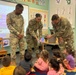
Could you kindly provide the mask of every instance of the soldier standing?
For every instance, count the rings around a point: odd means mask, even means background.
[[[15,10],[7,15],[7,19],[6,23],[7,21],[7,26],[10,32],[10,45],[12,50],[11,55],[12,60],[15,60],[16,58],[16,50],[19,44],[20,54],[20,58],[23,58],[24,54],[25,47],[24,34],[24,20],[21,14],[23,10],[23,6],[21,4],[17,4]]]
[[[50,37],[54,36],[58,37],[59,41],[59,45],[61,49],[66,49],[64,48],[69,47],[73,50],[74,50],[73,41],[73,31],[70,23],[66,18],[60,17],[56,14],[55,13],[52,17],[51,21],[52,19],[52,22],[53,28],[55,32],[55,34],[51,35],[47,35],[47,38],[52,38]]]
[[[41,14],[38,13],[34,16],[37,16],[35,18],[29,21],[29,24],[27,28],[26,35],[27,48],[30,53],[32,53],[32,48],[34,47],[35,52],[38,53],[39,52],[38,47],[38,42],[39,40],[42,36],[42,30],[43,26],[41,20],[42,17]]]

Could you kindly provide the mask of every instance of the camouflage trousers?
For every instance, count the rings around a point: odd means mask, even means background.
[[[16,51],[19,46],[20,52],[19,50],[20,54],[20,57],[23,58],[24,57],[25,45],[25,38],[19,39],[18,38],[13,36],[13,38],[11,35],[10,40],[11,52],[11,57],[12,59],[16,59]]]
[[[30,53],[34,52],[33,51],[32,48],[34,48],[35,52],[38,53],[39,53],[39,49],[37,48],[39,47],[38,43],[36,39],[30,35],[27,35],[26,38],[27,48]]]
[[[59,46],[61,50],[63,50],[67,47],[73,50],[74,50],[74,41],[72,37],[66,37],[68,38],[63,38],[63,43],[60,43]]]

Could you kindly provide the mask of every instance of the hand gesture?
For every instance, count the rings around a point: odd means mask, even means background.
[[[19,39],[23,38],[23,35],[19,34],[18,37]]]

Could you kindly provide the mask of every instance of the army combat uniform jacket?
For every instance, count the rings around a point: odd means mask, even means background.
[[[37,50],[37,41],[35,37],[35,36],[39,38],[39,40],[42,36],[42,29],[43,27],[42,22],[36,22],[35,18],[34,20],[33,18],[31,21],[30,19],[26,32],[26,37],[27,47],[30,51],[32,47],[36,48]]]
[[[11,58],[14,59],[16,58],[16,52],[15,54],[17,47],[19,46],[20,52],[20,53],[23,57],[24,52],[23,51],[25,50],[25,46],[24,35],[24,20],[22,16],[23,15],[17,15],[16,16],[15,11],[12,12],[7,15],[7,21],[6,19],[8,30],[9,28],[10,34],[10,45],[12,50],[11,53]],[[23,38],[19,39],[18,35],[20,34],[23,35]],[[17,46],[17,45],[18,45],[18,46]]]
[[[60,37],[62,37],[64,42],[59,44],[63,46],[61,47],[65,47],[63,48],[67,47],[71,47],[73,50],[73,30],[69,21],[65,18],[61,17],[60,20],[60,21],[57,25],[53,25],[53,26],[55,33],[54,35],[59,38]]]

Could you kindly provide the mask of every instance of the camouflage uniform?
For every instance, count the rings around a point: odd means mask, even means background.
[[[18,37],[19,34],[24,35],[24,20],[22,16],[23,15],[15,15],[15,12],[12,12],[8,14],[7,17],[7,26],[10,32],[10,45],[12,50],[11,54],[11,58],[14,59],[16,58],[16,50],[19,45],[21,57],[23,57],[25,48],[25,42],[24,37],[20,39]]]
[[[43,26],[41,22],[36,22],[36,20],[35,19],[33,19],[29,21],[29,24],[26,31],[26,42],[27,42],[27,48],[29,50],[29,52],[31,52],[32,53],[32,48],[34,47],[35,50],[36,52],[38,50],[38,43],[36,39],[35,36],[37,36],[39,39],[42,37],[42,28],[43,28]],[[37,33],[38,30],[39,32]],[[39,34],[38,34],[39,33]]]
[[[59,38],[60,37],[64,38],[63,39],[63,43],[59,43],[60,48],[64,49],[65,47],[69,47],[73,50],[74,50],[73,41],[74,43],[73,39],[74,41],[73,36],[73,32],[70,22],[65,18],[61,17],[60,20],[60,21],[57,25],[53,25],[54,30],[55,32],[55,36]]]

